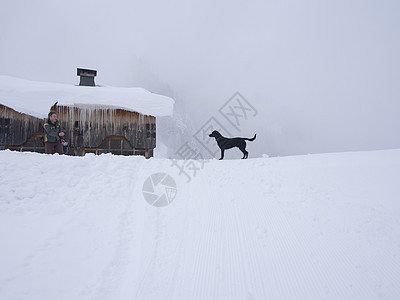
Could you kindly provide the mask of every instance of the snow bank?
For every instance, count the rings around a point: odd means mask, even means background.
[[[172,115],[173,110],[174,100],[168,97],[152,93],[142,88],[137,88],[95,87],[76,86],[63,84],[31,81],[5,76],[0,76],[0,103],[20,112],[25,113],[41,118],[47,117],[50,107],[57,101],[61,105],[79,106],[101,108],[107,107],[124,109],[141,113],[146,115],[161,116]]]
[[[227,161],[208,161],[190,183],[169,160],[107,155],[78,157],[52,156],[33,153],[0,152],[0,299],[397,299],[400,294],[400,188],[400,150],[385,151],[331,154]],[[162,208],[154,208],[143,199],[142,186],[149,175],[158,172],[170,173],[177,185],[177,196],[171,204]]]

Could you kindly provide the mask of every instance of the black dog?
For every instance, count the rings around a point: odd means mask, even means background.
[[[216,139],[217,143],[221,150],[221,156],[220,160],[224,159],[224,152],[226,149],[230,149],[234,147],[238,147],[242,152],[245,155],[241,158],[245,160],[248,156],[248,152],[244,149],[246,148],[246,144],[245,140],[252,141],[256,140],[256,133],[253,138],[249,139],[250,138],[242,138],[238,137],[234,138],[226,138],[221,135],[218,131],[214,130],[209,136],[209,137],[213,137]]]

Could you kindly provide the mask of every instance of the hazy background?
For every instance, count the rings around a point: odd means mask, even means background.
[[[176,101],[176,113],[173,119],[163,119],[158,122],[160,152],[169,149],[169,157],[213,116],[233,135],[251,137],[257,132],[257,141],[248,144],[251,158],[265,153],[271,155],[286,155],[327,152],[400,148],[400,58],[400,1],[396,0],[335,0],[217,1],[150,1],[81,1],[62,1],[0,0],[0,74],[35,80],[77,84],[76,67],[98,69],[97,84],[126,87],[139,86],[174,97]],[[221,106],[238,90],[259,113],[250,118],[236,130],[217,112]],[[228,158],[241,157],[239,152],[229,151]]]

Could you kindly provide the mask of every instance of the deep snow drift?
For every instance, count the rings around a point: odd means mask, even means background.
[[[396,299],[400,294],[400,188],[400,149],[371,152],[344,153],[290,157],[206,162],[190,182],[170,160],[107,155],[78,157],[0,151],[0,299],[379,299]],[[159,208],[147,204],[142,191],[143,185],[151,174],[165,172],[175,180],[177,187],[176,197],[170,205]],[[163,192],[163,185],[158,185],[156,193]]]

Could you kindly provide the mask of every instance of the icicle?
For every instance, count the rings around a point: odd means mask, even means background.
[[[89,134],[88,137],[89,143],[89,147],[91,144],[91,135],[92,137],[91,130],[91,125],[92,121],[91,114],[91,110],[89,107],[87,112],[88,114],[88,121],[87,119],[88,125],[88,130]]]
[[[101,110],[96,107],[95,111],[96,123],[96,132],[97,132],[99,136],[101,136],[100,127],[100,121],[101,123],[99,116],[100,116],[100,112]]]

